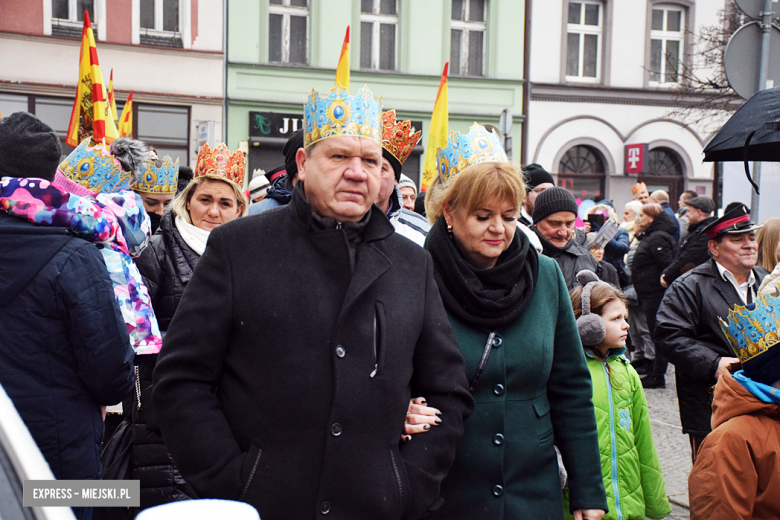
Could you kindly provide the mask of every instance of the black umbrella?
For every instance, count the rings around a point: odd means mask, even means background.
[[[758,194],[758,187],[753,181],[748,168],[748,161],[780,162],[780,86],[758,92],[741,107],[712,139],[704,149],[704,162],[725,161],[744,161],[746,176]]]

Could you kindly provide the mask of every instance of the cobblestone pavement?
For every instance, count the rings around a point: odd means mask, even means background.
[[[649,389],[645,390],[654,438],[664,476],[667,494],[673,509],[667,520],[689,520],[688,503],[688,491],[687,480],[692,466],[689,440],[687,435],[683,435],[679,415],[679,410],[675,387],[674,366],[670,364],[666,377],[667,384],[665,389]]]

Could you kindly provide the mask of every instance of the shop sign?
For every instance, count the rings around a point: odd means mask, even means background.
[[[625,146],[625,174],[638,174],[644,172],[644,163],[647,153],[647,144],[631,144]]]
[[[268,112],[249,112],[249,133],[250,137],[270,137],[289,138],[290,135],[303,127],[303,119],[302,114],[288,114]]]

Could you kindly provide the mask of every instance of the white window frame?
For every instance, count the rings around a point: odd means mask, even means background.
[[[371,63],[370,68],[364,70],[397,70],[398,27],[398,0],[395,0],[395,15],[380,14],[381,0],[373,0],[372,13],[361,13],[360,18],[361,23],[372,23]],[[394,60],[392,69],[380,69],[380,58],[381,54],[380,43],[380,29],[382,24],[389,25],[393,25],[395,29],[394,48]]]
[[[179,31],[167,31],[163,29],[164,20],[163,19],[163,10],[164,4],[163,0],[154,0],[154,14],[155,26],[153,29],[149,28],[140,27],[140,16],[139,19],[139,35],[154,36],[169,38],[182,38],[182,29],[184,26],[184,4],[190,2],[180,2],[178,15],[179,21]],[[140,12],[140,1],[139,3],[139,14]]]
[[[678,69],[676,81],[667,81],[667,75],[666,68],[667,64],[666,55],[667,44],[670,40],[679,42],[678,63],[681,70],[685,53],[686,14],[686,9],[680,6],[671,4],[657,4],[651,6],[650,14],[651,18],[654,10],[663,10],[663,30],[652,30],[652,17],[650,24],[651,29],[650,34],[650,63],[652,63],[652,40],[659,40],[662,42],[661,51],[661,70],[657,72],[661,75],[661,81],[650,80],[648,85],[658,87],[676,87],[680,86],[680,76],[683,72]],[[667,31],[668,15],[670,11],[680,12],[680,31]],[[650,70],[650,74],[656,71]]]
[[[485,0],[484,4],[483,22],[466,21],[470,18],[470,1],[464,0],[463,5],[464,7],[463,20],[451,20],[451,29],[461,30],[461,40],[460,71],[449,71],[454,75],[469,76],[468,66],[469,48],[469,36],[470,32],[483,32],[482,59],[482,69],[478,75],[485,76],[485,50],[487,43],[486,35],[487,29],[487,0]]]
[[[282,25],[282,52],[281,61],[272,63],[290,63],[290,16],[305,16],[306,22],[306,57],[305,64],[309,63],[309,21],[310,8],[312,0],[308,0],[307,4],[309,7],[299,7],[290,5],[290,0],[282,0],[283,5],[269,4],[268,11],[270,23],[270,15],[275,14],[283,16]]]
[[[43,6],[44,28],[43,35],[52,35],[52,26],[71,27],[81,29],[83,26],[83,21],[78,21],[77,0],[68,0],[68,18],[53,18],[53,0],[44,0]],[[92,28],[95,35],[98,40],[105,40],[105,0],[93,0],[93,19],[91,19]]]
[[[586,0],[578,0],[575,2],[569,2],[567,5],[566,20],[567,18],[567,47],[564,57],[565,61],[564,68],[568,73],[568,34],[579,34],[578,75],[566,75],[566,81],[577,82],[600,83],[601,79],[603,44],[603,35],[605,7],[604,3],[598,1]],[[596,77],[583,76],[584,68],[584,56],[585,52],[584,45],[584,39],[585,35],[595,35],[597,38],[596,61],[595,67],[596,73]],[[584,25],[586,5],[599,5],[599,22],[597,26]],[[568,6],[573,3],[578,3],[582,5],[579,24],[574,24],[568,23]]]

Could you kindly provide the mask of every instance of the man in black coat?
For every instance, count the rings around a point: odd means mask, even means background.
[[[760,227],[751,223],[747,208],[743,204],[735,203],[728,207],[723,217],[712,222],[704,231],[709,240],[708,247],[712,258],[677,279],[666,292],[657,316],[654,340],[657,348],[676,368],[676,382],[683,433],[689,434],[694,461],[702,441],[711,430],[711,390],[726,367],[737,360],[731,347],[720,327],[718,319],[725,318],[735,305],[744,305],[753,301],[763,278],[768,274],[764,268],[754,266],[758,255],[754,231]]]
[[[377,198],[382,157],[381,123],[366,116],[366,125],[379,128],[376,138],[340,135],[316,141],[307,131],[306,147],[297,151],[299,178],[289,205],[226,224],[212,231],[208,243],[169,328],[155,371],[154,399],[161,429],[176,464],[200,496],[241,500],[256,506],[263,520],[317,518],[417,519],[440,506],[439,488],[452,463],[465,421],[473,407],[462,358],[438,292],[429,253],[396,233],[387,218],[372,202]],[[422,395],[441,412],[441,423],[403,445],[400,441],[410,397]]]
[[[96,246],[70,234],[66,228],[38,225],[0,210],[0,357],[0,381],[28,428],[57,479],[101,479],[102,407],[120,402],[131,392],[133,354],[127,329],[121,317],[106,266]],[[61,155],[61,147],[57,133],[27,112],[19,112],[0,120],[0,177],[26,178],[44,188],[53,180]],[[91,518],[91,508],[75,508],[78,518]]]
[[[687,233],[681,241],[673,261],[664,271],[661,277],[661,283],[663,287],[667,287],[683,273],[705,262],[710,258],[708,246],[709,238],[702,231],[717,219],[711,215],[716,206],[714,201],[708,197],[701,196],[687,199],[687,207],[686,214],[688,221]]]
[[[593,256],[576,238],[574,225],[577,217],[578,207],[572,194],[564,188],[558,187],[550,187],[539,193],[536,198],[533,212],[534,230],[541,241],[544,255],[553,259],[557,262],[562,272],[568,291],[578,285],[575,274],[584,269],[592,271],[604,279],[603,268]],[[613,278],[605,281],[618,283],[616,271]]]

